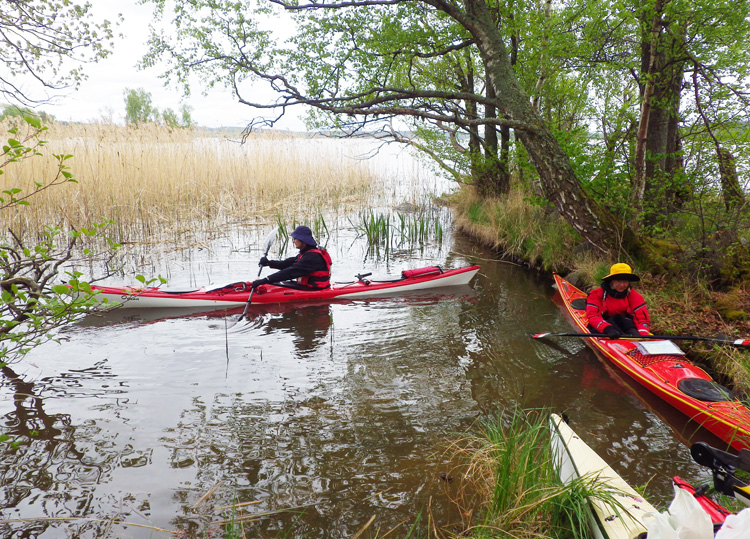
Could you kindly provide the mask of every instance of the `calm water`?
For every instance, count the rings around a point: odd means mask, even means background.
[[[481,417],[518,404],[568,412],[578,433],[634,485],[647,484],[657,503],[670,499],[670,475],[705,480],[673,428],[689,431],[676,416],[624,387],[580,341],[569,339],[546,343],[529,339],[526,332],[571,330],[554,300],[551,280],[504,262],[448,231],[441,243],[393,248],[387,255],[368,252],[365,241],[343,224],[326,241],[334,257],[333,280],[346,281],[365,270],[377,277],[397,276],[402,269],[437,264],[450,268],[479,262],[483,269],[469,287],[427,294],[319,305],[253,308],[247,319],[235,325],[241,309],[209,314],[124,311],[90,319],[64,332],[60,343],[47,343],[4,371],[0,382],[2,431],[13,438],[34,439],[14,449],[0,444],[2,537],[170,537],[172,531],[198,538],[218,533],[232,503],[241,503],[246,537],[351,537],[375,516],[364,538],[399,527],[393,536],[405,536],[412,523],[429,508],[440,526],[459,520],[449,499],[457,492],[460,477],[447,484],[439,475],[452,469],[445,445]],[[206,248],[196,247],[150,261],[151,267],[169,274],[173,286],[255,278],[264,230],[251,239],[230,234]],[[255,245],[247,252],[235,245]]]
[[[3,518],[7,519],[92,518],[73,522],[13,522],[2,526],[4,536],[51,537],[74,536],[152,537],[169,535],[152,529],[109,524],[107,518],[203,537],[233,502],[250,502],[246,514],[291,510],[244,523],[250,537],[272,537],[284,529],[299,537],[350,537],[375,515],[372,531],[410,525],[429,503],[443,525],[455,518],[447,497],[455,487],[440,480],[439,473],[450,470],[444,442],[468,428],[482,415],[516,404],[567,411],[580,433],[633,484],[645,484],[666,500],[670,475],[701,476],[673,431],[630,392],[622,387],[578,341],[561,341],[552,346],[526,338],[525,331],[565,331],[569,327],[552,299],[551,282],[510,264],[489,260],[490,253],[476,250],[468,241],[457,237],[431,259],[415,256],[387,264],[373,260],[370,266],[382,274],[437,261],[449,268],[479,262],[484,268],[470,288],[431,294],[324,305],[260,308],[235,327],[238,312],[154,319],[139,311],[93,319],[65,333],[63,343],[45,345],[5,372],[1,388],[4,432],[14,435],[36,431],[35,442],[1,453]],[[350,244],[337,252],[335,276],[342,280],[362,270],[362,264],[344,258]]]

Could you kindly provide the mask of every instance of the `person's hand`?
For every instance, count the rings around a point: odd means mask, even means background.
[[[604,333],[611,339],[618,339],[622,334],[620,330],[614,326],[610,325],[605,328]]]
[[[269,284],[269,282],[267,278],[264,278],[253,281],[251,284],[251,287],[253,290],[262,285]]]
[[[638,331],[641,337],[642,336],[648,336],[653,335],[649,330],[645,329],[639,329]]]
[[[264,266],[268,266],[270,265],[269,261],[266,256],[264,256],[260,259],[259,264],[259,266],[264,267]]]

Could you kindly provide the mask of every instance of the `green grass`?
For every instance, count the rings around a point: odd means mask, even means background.
[[[543,410],[525,410],[514,408],[494,417],[484,419],[479,426],[479,432],[457,440],[453,447],[457,458],[466,462],[461,472],[463,479],[461,500],[475,506],[478,500],[482,509],[474,521],[465,523],[467,529],[460,534],[445,537],[470,536],[475,539],[586,539],[591,536],[587,517],[589,501],[592,497],[599,498],[615,507],[619,505],[610,492],[597,485],[590,479],[575,480],[566,485],[562,484],[555,469],[551,446],[547,412]],[[471,512],[463,509],[464,515]]]
[[[372,210],[360,212],[356,223],[350,219],[350,223],[359,236],[366,239],[369,253],[379,256],[383,255],[387,256],[395,248],[410,248],[421,247],[430,242],[441,244],[444,237],[444,229],[439,212],[427,212],[423,210],[416,213],[387,213],[377,213]]]
[[[468,187],[452,198],[456,212],[455,223],[459,229],[478,239],[481,243],[500,250],[505,254],[528,261],[533,265],[549,271],[560,271],[567,268],[575,267],[574,248],[581,243],[580,238],[560,216],[534,201],[527,193],[518,190],[512,191],[506,198],[480,198]]]

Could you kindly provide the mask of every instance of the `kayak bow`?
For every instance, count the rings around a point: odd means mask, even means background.
[[[556,414],[550,414],[551,443],[555,465],[561,480],[566,485],[578,477],[593,482],[597,490],[603,490],[611,494],[611,501],[602,497],[592,496],[589,500],[589,522],[593,536],[597,539],[635,539],[646,530],[642,518],[648,513],[653,513],[657,510],[639,494],[624,480]]]
[[[639,539],[646,530],[643,518],[649,513],[655,513],[656,509],[638,493],[609,465],[588,445],[576,433],[561,417],[555,414],[550,414],[549,422],[554,463],[561,481],[566,485],[577,478],[592,481],[598,490],[603,489],[611,494],[611,500],[596,496],[589,498],[589,522],[592,534],[597,539]],[[677,487],[690,493],[710,518],[715,528],[720,527],[730,512],[705,494],[705,489],[696,487],[674,475],[673,482]]]
[[[333,283],[330,288],[318,291],[297,289],[278,285],[262,285],[256,289],[252,299],[253,304],[272,304],[276,303],[317,302],[338,299],[357,299],[381,297],[407,292],[454,286],[467,285],[480,269],[478,265],[449,270],[443,270],[436,266],[405,271],[400,279],[388,280],[366,280],[363,275],[356,281],[341,283]],[[172,291],[159,287],[124,287],[92,286],[92,290],[98,292],[95,298],[109,306],[118,305],[124,308],[181,308],[204,307],[211,309],[218,309],[244,306],[252,292],[250,282],[238,282],[211,289],[205,287],[189,290]]]

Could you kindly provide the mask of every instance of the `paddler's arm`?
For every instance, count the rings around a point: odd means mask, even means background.
[[[299,277],[303,277],[321,269],[321,263],[325,270],[325,264],[320,256],[315,253],[310,253],[310,255],[303,256],[288,267],[270,275],[267,277],[269,284],[277,283],[282,281],[293,280]]]
[[[642,295],[635,290],[631,289],[628,299],[634,304],[632,308],[633,310],[633,319],[637,329],[641,335],[650,335],[650,318],[647,305]]]
[[[292,265],[295,261],[297,257],[290,257],[286,259],[282,260],[270,260],[263,256],[260,261],[260,265],[269,267],[273,269],[283,269],[288,267]]]
[[[611,325],[604,320],[601,314],[602,302],[602,289],[598,288],[589,293],[586,299],[586,314],[589,325],[596,331],[600,333],[606,333],[606,328]]]

